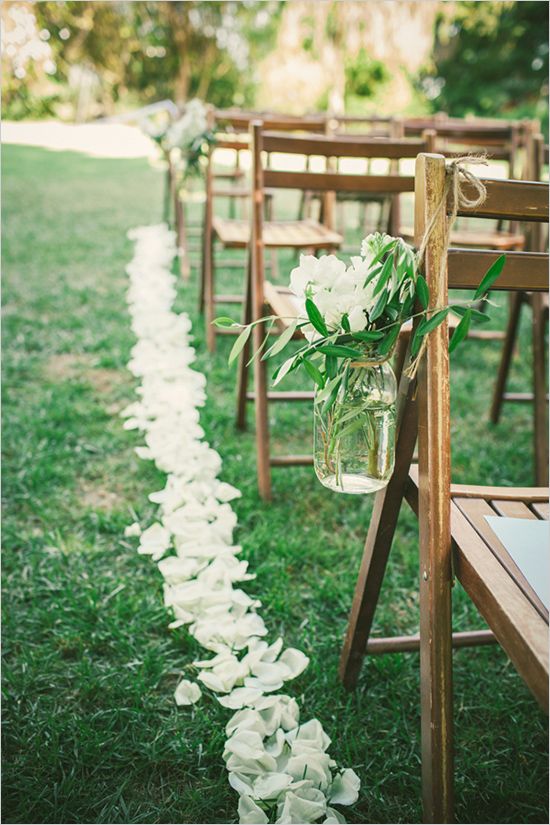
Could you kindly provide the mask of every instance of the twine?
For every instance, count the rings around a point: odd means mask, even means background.
[[[440,217],[441,211],[445,209],[450,195],[452,205],[450,214],[444,228],[444,236],[443,253],[441,257],[441,269],[439,275],[441,276],[447,264],[447,253],[449,248],[451,232],[457,217],[459,209],[475,209],[485,202],[487,195],[487,189],[481,180],[463,165],[467,163],[487,165],[486,154],[476,155],[466,155],[455,158],[446,164],[444,192],[424,232],[423,238],[417,253],[417,267],[420,267],[424,260],[428,244],[436,224]],[[412,380],[416,375],[419,364],[427,345],[427,336],[424,336],[419,352],[405,371],[406,375]],[[468,197],[464,189],[464,184],[470,184],[474,190],[474,197]],[[435,295],[435,307],[439,306],[439,295]],[[441,282],[440,276],[437,283]]]

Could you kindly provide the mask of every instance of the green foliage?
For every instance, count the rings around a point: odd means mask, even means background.
[[[369,57],[364,48],[361,48],[355,57],[347,57],[345,61],[346,95],[366,98],[371,97],[376,93],[378,89],[385,81],[389,80],[390,75],[384,64],[380,61]]]
[[[74,102],[74,68],[83,67],[92,74],[97,84],[97,114],[109,114],[119,104],[126,104],[134,96],[144,103],[171,97],[180,103],[194,96],[206,99],[218,106],[251,103],[254,91],[254,81],[249,72],[249,63],[273,44],[281,5],[275,0],[234,3],[193,0],[186,2],[102,2],[69,0],[65,2],[41,2],[33,5],[38,27],[47,31],[57,67],[56,78],[60,99]],[[15,96],[21,97],[21,91],[30,87],[31,94],[23,98],[27,105],[19,104],[26,115],[40,115],[30,76],[21,80],[11,78],[4,104],[6,111],[13,111]]]
[[[470,113],[487,116],[522,116],[539,117],[546,122],[548,85],[548,4],[543,2],[458,2],[453,17],[441,16],[436,23],[434,63],[421,75],[420,86],[431,101],[434,110],[443,110],[454,116],[460,116]]]

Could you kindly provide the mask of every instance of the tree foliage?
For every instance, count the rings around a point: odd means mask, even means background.
[[[74,81],[75,69],[94,74],[99,90],[98,96],[105,112],[130,94],[146,102],[168,97],[180,102],[194,96],[203,97],[220,106],[249,103],[253,95],[254,77],[248,70],[258,53],[270,46],[274,35],[280,4],[275,1],[244,0],[240,2],[186,0],[186,2],[102,2],[69,0],[65,2],[41,2],[33,5],[38,27],[48,32],[57,67],[55,78],[61,87]]]
[[[453,16],[441,15],[436,22],[434,55],[433,64],[423,73],[420,83],[422,89],[431,101],[433,108],[446,111],[452,115],[460,116],[470,113],[487,116],[544,116],[548,89],[548,4],[544,2],[468,2],[458,2]]]

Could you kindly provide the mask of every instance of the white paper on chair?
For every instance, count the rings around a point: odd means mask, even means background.
[[[550,608],[550,543],[549,522],[544,520],[513,518],[494,516],[485,516],[487,522],[527,580],[544,605]]]

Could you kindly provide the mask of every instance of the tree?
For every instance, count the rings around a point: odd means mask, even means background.
[[[436,22],[434,57],[432,65],[421,75],[420,84],[434,108],[459,116],[469,113],[487,116],[535,116],[544,118],[547,111],[548,43],[548,4],[544,2],[458,2],[454,16],[440,16]]]
[[[192,0],[184,2],[104,2],[67,0],[67,2],[42,2],[27,4],[36,16],[38,29],[45,32],[52,50],[56,68],[54,76],[61,94],[68,88],[77,86],[82,73],[95,78],[98,89],[99,109],[95,114],[109,113],[118,102],[136,98],[142,103],[169,97],[182,104],[189,97],[200,96],[219,106],[252,102],[255,78],[249,68],[258,55],[269,49],[274,40],[281,4],[278,0],[244,0],[240,2]],[[15,86],[25,86],[15,78]]]

